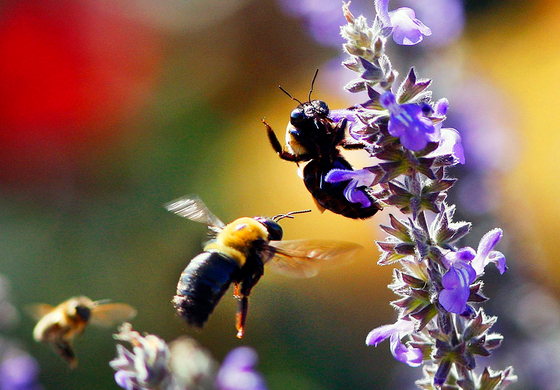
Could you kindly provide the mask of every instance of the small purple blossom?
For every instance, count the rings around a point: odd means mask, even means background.
[[[165,384],[169,383],[171,377],[167,366],[169,355],[169,350],[165,342],[157,336],[151,335],[142,336],[137,332],[132,330],[132,326],[128,323],[123,323],[119,329],[119,333],[114,336],[116,339],[129,342],[133,347],[131,352],[121,345],[117,345],[117,357],[108,364],[116,371],[115,376],[116,383],[122,388],[128,390],[159,388],[165,388]]]
[[[267,388],[265,381],[261,374],[255,371],[255,369],[258,359],[256,352],[252,349],[248,347],[238,347],[230,352],[226,357],[218,373],[216,382],[220,390],[266,390]]]
[[[426,147],[428,142],[438,141],[435,136],[436,129],[432,121],[424,116],[422,108],[418,105],[414,104],[407,104],[399,105],[396,101],[395,95],[391,92],[387,90],[380,98],[380,102],[383,107],[389,110],[390,116],[388,127],[389,134],[400,139],[402,145],[407,149],[414,151],[422,150]]]
[[[503,234],[502,229],[494,229],[482,237],[476,252],[471,247],[465,247],[458,250],[450,252],[442,258],[443,262],[449,271],[442,278],[442,283],[443,289],[439,295],[439,302],[445,310],[453,313],[462,314],[467,310],[467,303],[470,293],[470,285],[474,282],[476,278],[482,274],[486,265],[491,262],[494,262],[502,275],[507,269],[505,256],[500,252],[491,250],[497,245]]]
[[[428,36],[431,35],[431,30],[418,19],[416,17],[415,11],[407,7],[402,7],[389,12],[388,7],[389,0],[376,0],[375,5],[377,13],[382,23],[386,27],[392,27],[393,40],[400,45],[414,45],[422,41],[424,36]]]
[[[326,182],[332,183],[350,181],[344,191],[344,195],[347,200],[353,203],[360,203],[363,208],[371,207],[372,203],[370,198],[369,198],[361,187],[367,187],[372,186],[376,178],[374,173],[366,169],[355,170],[332,169],[334,170],[329,171],[325,178]]]
[[[474,259],[476,255],[472,248],[466,247],[455,252],[451,252],[443,258],[450,264],[447,272],[442,278],[442,285],[444,289],[440,292],[439,301],[445,310],[450,312],[459,314],[464,313],[467,308],[467,303],[470,293],[470,286],[476,278],[476,272],[470,263]]]
[[[461,137],[458,131],[452,128],[444,128],[440,130],[440,140],[438,148],[425,157],[436,157],[441,156],[450,155],[454,158],[456,162],[461,164],[465,164],[465,155]]]
[[[390,348],[392,353],[396,360],[407,364],[412,367],[417,367],[422,363],[423,357],[422,351],[418,348],[407,347],[406,345],[401,342],[401,339],[415,331],[415,326],[413,322],[405,319],[400,319],[395,323],[378,327],[371,331],[366,338],[366,345],[372,346],[370,345],[376,346],[380,343],[390,337]]]

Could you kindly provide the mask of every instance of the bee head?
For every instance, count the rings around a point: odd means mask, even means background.
[[[88,321],[91,314],[91,308],[95,305],[89,298],[85,297],[78,297],[69,303],[68,310],[68,315],[74,317],[78,317],[86,321]]]
[[[271,240],[278,241],[282,239],[283,235],[283,231],[281,227],[274,219],[263,217],[255,217],[254,219],[259,222],[265,226],[268,232],[269,236],[269,240]]]
[[[323,101],[319,100],[314,100],[309,102],[303,103],[301,104],[292,111],[290,115],[290,122],[294,127],[299,128],[303,128],[314,125],[314,120],[319,117],[322,118],[326,118],[329,113],[329,108],[327,104]]]

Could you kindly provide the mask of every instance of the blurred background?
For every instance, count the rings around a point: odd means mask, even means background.
[[[369,330],[396,319],[388,302],[396,298],[387,288],[393,269],[378,266],[374,240],[383,238],[377,225],[388,221],[388,209],[368,221],[354,221],[326,212],[315,211],[283,222],[285,238],[330,238],[358,242],[367,248],[352,265],[324,272],[309,280],[291,280],[267,272],[252,294],[246,336],[241,342],[235,338],[235,301],[226,295],[202,332],[186,328],[170,304],[180,274],[206,238],[206,227],[167,213],[162,204],[186,194],[197,193],[225,223],[240,216],[271,215],[315,207],[293,164],[278,159],[269,144],[260,118],[265,118],[282,138],[294,102],[277,89],[279,84],[300,100],[306,100],[314,70],[321,69],[312,96],[327,101],[331,108],[341,108],[367,99],[341,90],[354,74],[342,68],[340,28],[344,21],[339,0],[203,0],[126,0],[116,3],[105,2],[6,0],[0,5],[0,272],[5,278],[2,298],[15,306],[1,331],[39,361],[41,382],[46,389],[117,389],[108,361],[116,356],[112,330],[90,328],[76,345],[79,367],[72,371],[47,347],[32,341],[33,320],[20,313],[26,304],[37,302],[57,304],[74,295],[129,303],[140,311],[132,323],[136,330],[156,334],[168,341],[186,333],[196,338],[220,361],[234,346],[249,345],[258,351],[261,369],[271,389],[369,389],[410,388],[422,371],[405,367],[393,359],[386,344],[374,349],[363,344]],[[459,204],[459,219],[473,220],[475,228],[463,244],[475,247],[483,233],[499,225],[506,233],[500,248],[508,258],[510,272],[501,278],[491,269],[486,277],[487,313],[501,316],[495,328],[507,337],[491,368],[514,365],[520,376],[519,389],[558,389],[558,354],[560,350],[557,236],[560,226],[559,134],[556,130],[554,104],[559,87],[560,5],[557,1],[492,1],[410,0],[389,6],[409,5],[434,34],[417,47],[398,47],[390,42],[392,63],[404,75],[413,64],[419,76],[433,78],[434,98],[448,97],[452,106],[447,124],[462,132],[468,164],[453,171],[462,181],[451,190],[451,202]],[[373,1],[352,1],[351,12],[374,19]],[[357,166],[368,164],[361,152],[353,152],[348,158]]]

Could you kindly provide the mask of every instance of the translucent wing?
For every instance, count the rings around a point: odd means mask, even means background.
[[[54,308],[53,306],[46,304],[35,303],[33,304],[29,304],[25,306],[24,305],[24,310],[29,316],[37,321],[38,321],[53,310]]]
[[[206,225],[213,231],[217,233],[223,229],[225,225],[219,218],[212,213],[197,195],[188,195],[170,202],[164,205],[166,209],[180,216]]]
[[[300,278],[306,278],[314,276],[318,273],[319,269],[331,266],[337,266],[351,262],[355,253],[362,249],[362,246],[354,243],[340,241],[326,240],[304,240],[273,241],[268,244],[274,252],[274,254],[268,263],[271,270],[275,272],[286,276]]]
[[[132,319],[137,313],[136,309],[129,305],[121,303],[110,303],[108,304],[102,304],[94,307],[91,313],[90,322],[95,325],[103,327],[110,327]]]

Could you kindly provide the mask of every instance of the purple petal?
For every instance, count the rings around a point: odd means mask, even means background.
[[[325,177],[325,181],[331,183],[342,182],[352,180],[355,176],[355,171],[351,170],[343,169],[333,169],[329,171]]]
[[[445,289],[440,292],[439,301],[444,309],[450,312],[460,314],[466,310],[466,304],[470,294],[470,284],[476,279],[476,272],[469,263],[461,261],[457,261],[442,278],[442,285]]]
[[[422,41],[424,35],[428,36],[431,35],[431,30],[416,18],[415,12],[406,6],[390,12],[389,15],[393,29],[393,38],[396,43],[402,45],[414,45]]]
[[[393,334],[390,338],[390,348],[392,353],[396,360],[407,364],[412,367],[416,367],[421,365],[423,359],[423,355],[421,350],[417,348],[410,348],[403,344],[400,339],[399,334]]]
[[[441,98],[436,102],[435,107],[435,114],[438,116],[446,116],[449,108],[449,103],[448,99],[444,98]]]
[[[246,347],[238,347],[230,352],[226,357],[217,375],[217,382],[219,390],[266,390],[267,388],[264,379],[255,369],[258,359],[256,352],[252,348]]]
[[[500,228],[496,228],[485,234],[480,241],[478,248],[476,258],[471,262],[478,275],[482,274],[486,265],[491,261],[488,256],[493,249],[498,243],[503,236],[503,232]],[[504,272],[505,270],[505,257],[502,262],[504,263]]]
[[[394,334],[399,333],[405,334],[409,334],[414,331],[415,327],[413,322],[401,319],[393,324],[384,325],[376,328],[370,332],[366,338],[366,345],[372,346],[377,346],[381,342],[385,340]]]
[[[389,0],[375,0],[375,7],[377,15],[385,27],[391,27],[391,21],[389,15],[388,6]]]
[[[380,96],[379,101],[382,106],[390,111],[393,111],[398,108],[398,104],[396,102],[396,98],[392,92],[390,91],[386,91],[388,92],[385,92]]]
[[[442,262],[447,269],[450,269],[452,265],[459,261],[470,262],[476,257],[476,253],[473,248],[469,247],[463,247],[456,251],[451,251],[442,258]]]
[[[371,201],[368,196],[364,192],[364,191],[356,188],[358,181],[352,180],[347,186],[344,191],[344,195],[347,200],[352,203],[360,203],[363,208],[371,207]]]
[[[461,164],[465,164],[465,160],[464,149],[463,149],[461,136],[457,130],[450,128],[445,128],[441,130],[441,139],[440,144],[436,150],[429,155],[429,157],[441,156],[448,154],[454,156]]]
[[[490,263],[491,262],[495,264],[501,274],[502,274],[507,270],[506,259],[504,255],[501,252],[497,251],[491,251],[488,257]]]

